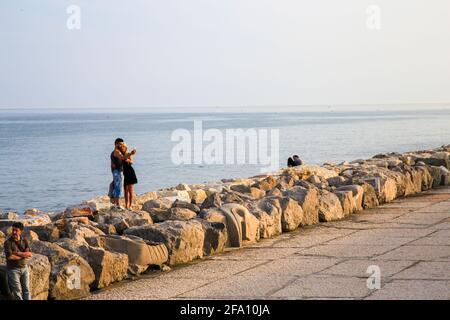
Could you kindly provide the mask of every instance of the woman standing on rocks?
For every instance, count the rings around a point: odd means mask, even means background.
[[[132,153],[128,153],[128,147],[124,141],[120,146],[120,150],[123,155],[129,159],[123,161],[124,188],[125,204],[125,208],[129,209],[133,208],[132,207],[134,196],[134,185],[138,183],[136,175],[133,167],[132,166],[133,162],[132,157],[135,153],[135,148]]]

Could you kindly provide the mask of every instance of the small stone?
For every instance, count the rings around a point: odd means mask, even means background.
[[[0,219],[3,220],[15,220],[20,219],[18,214],[14,212],[8,212],[4,213],[0,213]]]
[[[170,267],[164,264],[164,265],[161,266],[161,271],[166,272],[168,272],[172,270]]]
[[[176,190],[185,191],[191,191],[191,188],[186,184],[180,184],[175,187]]]

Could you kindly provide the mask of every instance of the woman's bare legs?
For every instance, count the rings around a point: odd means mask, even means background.
[[[132,184],[130,185],[128,185],[129,190],[127,191],[129,192],[128,196],[129,202],[129,209],[131,209],[133,204],[134,196],[134,185]]]
[[[131,209],[133,203],[134,195],[134,185],[126,185],[125,187],[124,185],[125,201],[125,206],[127,209]]]
[[[128,185],[124,185],[124,192],[125,204],[125,208],[128,208],[129,195],[128,192]]]

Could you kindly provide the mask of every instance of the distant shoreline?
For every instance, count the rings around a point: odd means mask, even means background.
[[[265,113],[280,112],[284,113],[295,112],[361,112],[416,111],[425,110],[427,111],[450,110],[450,102],[446,103],[426,103],[422,104],[418,103],[408,104],[357,104],[341,105],[337,104],[321,105],[310,105],[258,106],[191,106],[143,107],[113,107],[109,108],[105,107],[67,107],[50,107],[46,108],[36,107],[0,107],[0,112],[17,113],[24,113],[26,112],[33,113],[98,113],[102,114],[107,113],[186,113],[247,113],[258,112]]]

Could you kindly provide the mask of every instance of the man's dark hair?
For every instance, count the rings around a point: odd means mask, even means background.
[[[19,230],[23,231],[24,227],[23,223],[19,222],[15,222],[12,226],[14,228],[21,229]]]
[[[293,158],[296,159],[300,157],[298,155],[294,155]]]
[[[121,138],[117,138],[114,143],[115,144],[121,143],[125,141]]]

